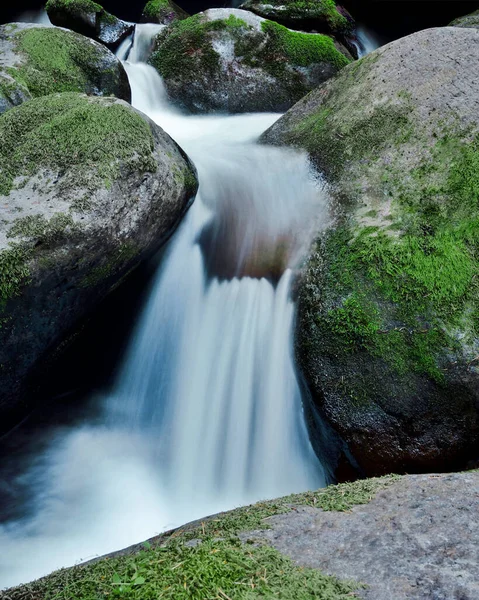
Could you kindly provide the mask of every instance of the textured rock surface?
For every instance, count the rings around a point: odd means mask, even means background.
[[[103,9],[102,6],[91,0],[48,0],[46,8],[51,24],[67,28],[94,39],[104,44],[110,48],[115,49],[134,29],[134,24],[120,20]]]
[[[247,0],[239,7],[245,10],[249,10],[262,17],[276,21],[292,29],[311,30],[318,32],[341,36],[350,33],[355,25],[352,18],[345,10],[337,6],[335,0],[308,0],[304,1],[292,0]]]
[[[0,119],[0,308],[0,359],[2,384],[0,392],[0,431],[4,431],[24,415],[34,401],[32,390],[47,374],[47,368],[75,332],[78,325],[98,304],[139,262],[157,250],[171,234],[192,200],[197,186],[194,168],[179,147],[158,127],[124,102],[111,98],[96,98],[70,93],[35,99],[5,113]]]
[[[94,95],[113,95],[130,102],[131,92],[126,73],[120,61],[104,46],[79,34],[61,28],[19,23],[0,26],[0,113],[29,99],[57,92],[81,92]]]
[[[479,174],[479,32],[473,29],[446,28],[426,30],[390,44],[347,68],[296,105],[265,134],[264,141],[305,147],[329,181],[337,227],[319,239],[312,252],[301,284],[297,340],[298,361],[319,412],[347,444],[362,473],[375,474],[391,471],[427,471],[468,464],[479,453],[479,257]]]
[[[327,36],[294,32],[274,22],[265,20],[247,11],[231,9],[212,9],[183,21],[177,21],[158,36],[155,52],[149,60],[163,77],[168,93],[173,100],[192,112],[222,111],[237,112],[260,111],[284,111],[306,93],[330,77],[349,62],[347,51]]]
[[[450,26],[460,27],[467,28],[479,28],[479,10],[472,13],[456,19],[451,22]]]
[[[189,17],[188,13],[171,0],[150,0],[145,7],[142,14],[142,22],[154,23],[167,25],[176,20],[181,20]]]
[[[260,539],[266,541],[301,566],[317,568],[328,574],[365,583],[368,587],[357,594],[368,600],[409,600],[418,599],[451,600],[455,598],[474,600],[479,597],[479,473],[471,472],[451,475],[409,476],[402,478],[387,489],[378,493],[370,503],[355,507],[348,513],[327,512],[311,507],[297,507],[293,512],[272,517],[268,521],[271,529],[242,535],[243,540]]]

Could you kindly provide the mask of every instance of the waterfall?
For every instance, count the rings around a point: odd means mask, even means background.
[[[357,43],[355,43],[358,53],[359,59],[369,54],[381,46],[382,44],[377,35],[366,27],[362,25],[358,25],[356,32]]]
[[[49,18],[45,9],[42,9],[37,11],[27,11],[22,13],[15,21],[20,22],[33,23],[43,25],[51,25]]]
[[[101,399],[102,417],[68,431],[58,431],[48,450],[27,474],[35,504],[33,515],[0,526],[0,588],[25,582],[62,567],[139,542],[174,526],[243,504],[325,486],[325,473],[309,442],[293,360],[292,333],[295,310],[291,290],[294,272],[313,234],[327,220],[326,201],[322,183],[312,177],[305,153],[256,145],[256,138],[279,117],[275,114],[186,116],[169,104],[165,86],[156,71],[144,62],[158,27],[138,25],[134,39],[120,49],[131,82],[134,105],[149,115],[179,142],[198,167],[200,183],[199,195],[169,244],[154,278],[111,391]]]

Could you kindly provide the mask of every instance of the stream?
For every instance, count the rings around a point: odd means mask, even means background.
[[[126,66],[133,93],[133,104],[162,127],[186,150],[198,169],[200,185],[198,196],[161,257],[110,390],[91,396],[95,415],[73,424],[52,429],[39,454],[27,462],[8,485],[20,485],[28,497],[24,513],[0,522],[0,589],[32,580],[53,571],[130,545],[195,519],[256,501],[321,487],[326,483],[325,470],[309,442],[293,358],[293,328],[295,309],[292,288],[294,273],[315,231],[328,224],[327,196],[323,182],[311,173],[306,154],[258,145],[255,140],[280,116],[276,114],[186,116],[170,105],[160,76],[144,62],[159,26],[138,25],[134,40],[127,40],[118,51]]]

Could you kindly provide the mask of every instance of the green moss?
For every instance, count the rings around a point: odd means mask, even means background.
[[[245,3],[245,7],[252,9],[258,14],[266,18],[272,19],[276,18],[289,21],[306,21],[317,20],[320,27],[323,21],[330,31],[337,33],[344,33],[348,32],[352,29],[352,25],[345,16],[338,12],[335,0],[270,0],[263,2],[256,0],[250,0]]]
[[[294,32],[273,21],[266,21],[262,23],[262,30],[269,35],[268,46],[269,44],[268,53],[279,56],[283,56],[292,64],[297,66],[306,67],[312,64],[325,62],[333,65],[339,70],[350,62],[342,53],[337,50],[332,39],[327,36],[319,34],[310,34]]]
[[[302,504],[316,507],[326,511],[350,511],[354,506],[367,504],[375,497],[377,493],[388,488],[400,479],[400,476],[394,475],[390,475],[383,477],[366,479],[344,484],[332,485],[314,492],[308,492],[301,494],[291,496],[287,499],[293,504]]]
[[[15,219],[11,227],[7,233],[7,238],[13,238],[18,237],[32,241],[33,240],[38,244],[49,244],[56,241],[64,235],[67,230],[71,231],[79,227],[75,224],[71,216],[61,213],[56,213],[48,220],[42,215],[32,215]]]
[[[342,119],[332,108],[320,106],[316,112],[295,125],[294,130],[289,133],[288,142],[295,145],[300,145],[310,152],[312,156],[328,173],[331,179],[338,179],[350,163],[370,158],[374,160],[385,147],[391,145],[397,146],[407,141],[412,133],[413,127],[408,117],[410,110],[408,103],[403,103],[396,105],[387,105],[375,107],[359,119],[347,118]]]
[[[44,96],[55,92],[83,92],[97,81],[99,77],[98,69],[105,56],[103,50],[93,44],[87,39],[74,33],[56,28],[32,28],[16,33],[13,38],[19,53],[23,54],[27,60],[23,65],[11,70],[10,74],[22,85],[28,89],[34,97]],[[114,90],[104,89],[106,95]],[[101,84],[108,85],[106,78]]]
[[[158,36],[157,49],[151,56],[150,61],[162,76],[166,78],[175,77],[187,78],[192,77],[196,78],[199,74],[214,75],[219,71],[220,58],[218,54],[211,46],[208,35],[213,23],[209,22],[203,22],[199,14],[194,16],[184,20],[174,22],[170,28]]]
[[[291,511],[293,505],[304,504],[328,510],[349,511],[353,506],[369,502],[377,492],[390,486],[398,477],[391,476],[328,487],[319,491],[300,494],[235,510],[206,520],[196,527],[187,526],[162,539],[160,544],[145,543],[145,549],[132,555],[100,560],[95,563],[57,572],[44,579],[9,591],[10,600],[19,600],[28,594],[38,600],[95,600],[99,598],[114,597],[142,600],[161,598],[175,600],[203,600],[207,598],[250,600],[254,598],[277,598],[285,600],[345,600],[355,597],[354,590],[361,586],[324,575],[318,570],[296,567],[291,561],[269,546],[244,544],[238,538],[239,533],[268,527],[268,517]]]
[[[17,177],[34,175],[43,167],[59,173],[67,171],[69,176],[91,190],[106,185],[118,176],[120,167],[135,170],[155,172],[157,166],[152,155],[154,144],[150,126],[137,114],[127,107],[116,103],[94,98],[88,98],[75,94],[61,94],[40,98],[24,104],[5,113],[0,120],[0,136],[2,143],[0,150],[0,194],[8,195]]]
[[[47,12],[56,11],[64,12],[76,16],[91,13],[101,13],[103,10],[102,6],[91,0],[48,0],[45,7]]]
[[[184,19],[189,16],[181,9],[169,0],[150,0],[143,9],[143,18],[156,22],[161,22],[166,19],[171,18]]]
[[[199,14],[180,22],[175,23],[158,37],[156,50],[152,55],[150,61],[164,78],[198,81],[204,75],[214,80],[220,73],[220,56],[212,46],[212,36],[224,31],[235,43],[235,56],[238,61],[255,68],[262,68],[290,88],[296,100],[310,90],[301,73],[293,68],[306,67],[318,63],[326,62],[338,70],[348,64],[349,60],[337,50],[332,39],[327,36],[293,32],[273,21],[266,21],[262,24],[263,34],[242,20],[233,15],[224,20],[204,21]]]
[[[112,596],[134,600],[154,600],[158,598],[176,600],[202,600],[208,598],[247,600],[254,598],[272,598],[304,600],[346,600],[354,597],[353,590],[360,586],[324,575],[316,570],[299,568],[270,546],[244,547],[238,539],[220,540],[207,539],[193,547],[188,547],[181,543],[169,543],[166,547],[147,549],[130,558],[104,560],[92,565],[58,572],[43,580],[23,587],[38,600],[69,600],[74,597],[78,600],[95,600]],[[18,600],[21,596],[12,591],[8,591],[12,600]]]
[[[124,242],[118,249],[114,256],[104,259],[104,262],[91,270],[87,277],[84,278],[80,283],[80,287],[92,287],[96,286],[113,275],[116,271],[138,255],[138,249],[137,245],[129,242]]]
[[[0,251],[0,312],[4,310],[7,303],[10,299],[20,294],[23,285],[28,281],[30,274],[28,263],[33,254],[33,250],[22,244],[10,244],[9,247]]]
[[[33,215],[15,219],[7,233],[7,238],[19,238],[19,240],[9,244],[7,248],[0,251],[0,311],[4,310],[9,300],[19,295],[23,286],[29,281],[30,275],[29,263],[35,256],[40,246],[43,248],[62,239],[67,231],[69,235],[78,230],[79,226],[74,223],[72,217],[58,212],[48,220],[43,215]]]
[[[383,163],[381,180],[375,183],[378,196],[391,197],[395,220],[392,226],[370,228],[353,221],[347,221],[334,232],[328,234],[318,252],[326,257],[323,297],[315,318],[324,351],[330,356],[347,360],[347,355],[367,353],[384,361],[400,376],[416,373],[426,375],[438,383],[446,382],[448,355],[455,352],[461,361],[458,337],[460,331],[461,344],[473,346],[479,331],[479,138],[466,143],[459,141],[469,137],[463,132],[445,129],[417,167],[410,171],[407,178],[393,164]],[[395,107],[396,116],[380,127],[392,109],[384,108],[359,122],[341,123],[332,119],[329,109],[324,109],[296,128],[294,136],[302,132],[315,149],[334,147],[322,160],[330,167],[335,181],[339,181],[348,165],[348,155],[353,167],[374,165],[386,147],[396,146],[398,152],[409,139],[410,127],[404,114]]]

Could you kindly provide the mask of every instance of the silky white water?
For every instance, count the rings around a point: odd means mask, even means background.
[[[305,155],[284,149],[262,147],[254,143],[260,134],[279,117],[273,114],[186,117],[169,105],[162,80],[149,65],[136,61],[144,59],[156,28],[138,26],[133,49],[125,45],[121,50],[133,90],[133,104],[162,126],[178,141],[198,167],[201,190],[171,242],[151,286],[111,392],[100,400],[103,407],[101,422],[58,433],[47,451],[27,475],[36,502],[33,516],[0,526],[0,588],[31,580],[56,569],[139,542],[167,529],[216,512],[263,499],[324,486],[324,471],[309,442],[292,355],[292,329],[295,311],[291,291],[293,273],[314,231],[327,221],[325,196],[320,183],[312,178]]]
[[[357,41],[356,46],[358,53],[359,59],[369,54],[381,46],[381,42],[376,34],[363,25],[358,25],[356,32]]]

